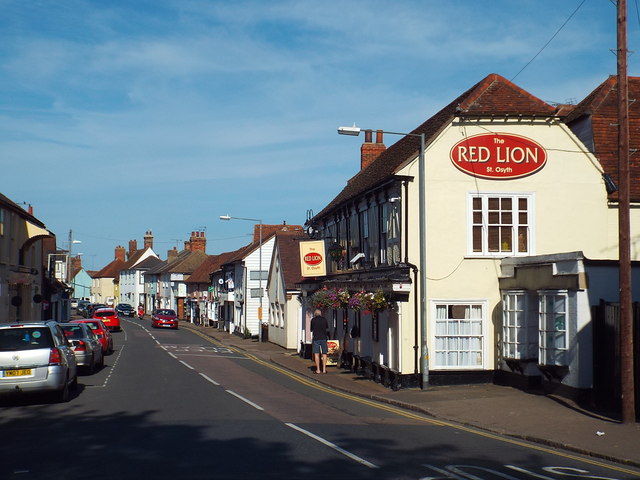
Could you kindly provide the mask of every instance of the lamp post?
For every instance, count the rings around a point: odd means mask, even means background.
[[[425,174],[425,133],[407,133],[387,131],[380,132],[394,135],[420,137],[420,148],[418,161],[419,181],[418,187],[419,191],[419,259],[420,281],[419,290],[420,300],[420,317],[422,348],[420,365],[421,371],[422,389],[427,388],[429,381],[429,364],[427,334],[426,265],[426,235]],[[354,125],[351,127],[338,127],[338,134],[343,135],[358,136],[363,129]]]
[[[234,220],[242,220],[246,221],[259,222],[259,267],[258,271],[259,289],[259,307],[258,312],[259,328],[258,335],[260,344],[262,341],[262,316],[263,302],[262,279],[262,220],[260,219],[247,218],[239,217],[235,217],[227,215],[222,215],[218,218],[225,221]]]
[[[78,244],[82,243],[81,240],[73,240],[72,230],[70,230],[69,233],[69,246],[67,262],[67,271],[66,282],[69,286],[71,282],[71,268],[72,248],[73,244]]]

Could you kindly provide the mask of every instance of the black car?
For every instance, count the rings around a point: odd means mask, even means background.
[[[125,316],[134,317],[135,313],[135,310],[131,305],[123,303],[119,303],[115,308],[118,315]]]

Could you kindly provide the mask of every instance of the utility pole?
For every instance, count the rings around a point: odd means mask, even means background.
[[[635,397],[633,347],[633,317],[631,291],[630,199],[629,158],[628,78],[627,73],[627,0],[617,0],[617,64],[618,86],[618,140],[619,186],[618,196],[619,202],[619,271],[620,331],[621,369],[622,416],[623,423],[635,423]]]
[[[67,260],[67,269],[66,282],[68,286],[69,284],[70,286],[72,277],[71,276],[71,268],[72,262],[71,258],[72,254],[72,244],[73,246],[72,230],[70,230],[69,233],[69,246]]]

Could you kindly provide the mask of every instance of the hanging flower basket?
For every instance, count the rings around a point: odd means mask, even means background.
[[[316,292],[311,296],[311,304],[314,308],[318,308],[322,310],[330,309],[345,308],[348,306],[349,294],[348,290],[337,288],[328,289],[324,287]]]
[[[374,312],[376,312],[392,308],[393,304],[389,299],[387,295],[386,296],[382,290],[378,290],[370,296],[369,305],[369,309]]]
[[[348,304],[350,308],[356,311],[369,312],[375,313],[379,311],[392,308],[392,303],[388,298],[381,290],[377,290],[375,293],[371,292],[361,291],[354,293],[350,298]]]
[[[369,301],[368,296],[371,294],[362,290],[351,295],[348,302],[348,307],[356,311],[363,311],[368,309],[367,305],[368,305]]]

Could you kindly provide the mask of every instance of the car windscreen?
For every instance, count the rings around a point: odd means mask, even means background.
[[[175,316],[175,312],[172,310],[166,309],[162,309],[164,310],[158,310],[156,314],[158,315],[169,316]]]
[[[51,331],[46,327],[25,327],[23,328],[16,328],[0,329],[0,351],[35,350],[33,349],[49,348],[53,347],[53,341]]]
[[[85,338],[85,333],[83,328],[79,325],[61,325],[65,335],[69,339],[81,339]]]
[[[98,318],[102,318],[107,317],[114,316],[114,312],[109,310],[104,310],[106,311],[96,311],[94,314],[94,316]]]

